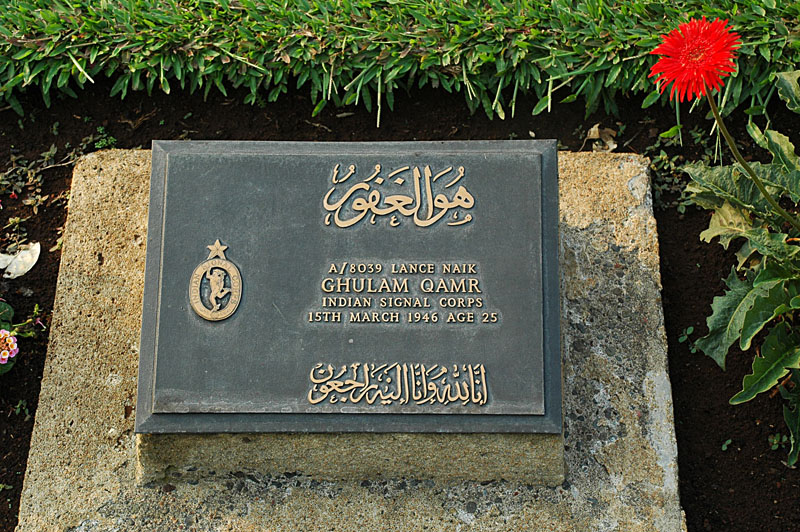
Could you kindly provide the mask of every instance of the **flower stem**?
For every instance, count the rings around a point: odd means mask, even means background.
[[[778,214],[779,214],[797,230],[800,231],[800,222],[781,207],[773,197],[768,193],[761,180],[755,173],[750,166],[744,159],[735,144],[734,140],[728,131],[721,117],[718,109],[710,92],[707,92],[707,98],[716,121],[720,130],[736,160],[752,180],[762,195]]]

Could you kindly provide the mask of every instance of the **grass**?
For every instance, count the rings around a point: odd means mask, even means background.
[[[0,15],[0,97],[22,115],[16,93],[36,86],[49,107],[54,92],[74,96],[76,90],[103,77],[114,79],[112,93],[124,97],[130,90],[160,90],[169,93],[176,85],[194,92],[246,87],[248,104],[276,100],[292,84],[309,89],[319,111],[330,102],[337,105],[362,103],[371,111],[376,107],[379,121],[383,105],[392,108],[394,91],[427,85],[463,93],[472,111],[480,107],[491,116],[514,115],[518,98],[536,98],[535,115],[549,108],[552,103],[584,100],[588,113],[602,104],[607,112],[616,113],[616,94],[648,92],[647,105],[659,99],[646,75],[654,60],[646,53],[658,44],[660,35],[691,17],[727,18],[742,37],[738,75],[726,84],[725,101],[727,112],[744,102],[757,115],[771,96],[770,76],[800,62],[800,2],[779,0],[695,0],[610,2],[606,0],[409,0],[303,0],[287,1],[219,0],[6,0]]]

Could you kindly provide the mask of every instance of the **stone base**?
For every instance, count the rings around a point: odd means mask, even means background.
[[[74,172],[51,335],[21,503],[18,532],[210,530],[218,531],[509,530],[664,532],[686,530],[678,496],[676,453],[660,296],[657,240],[649,193],[646,160],[633,155],[559,154],[564,368],[564,447],[567,473],[564,483],[555,487],[533,487],[525,475],[535,474],[539,457],[561,441],[532,442],[519,436],[481,434],[448,440],[425,434],[272,435],[270,440],[250,435],[192,436],[146,436],[138,442],[133,430],[144,263],[150,151],[105,151],[83,157]],[[312,458],[322,478],[350,480],[321,480],[300,472]]]
[[[279,475],[286,471],[299,472],[320,480],[354,480],[400,478],[432,479],[439,482],[510,480],[538,485],[556,486],[564,481],[564,441],[561,435],[539,434],[402,434],[345,433],[341,434],[283,434],[137,435],[138,478],[141,483],[169,477],[167,472],[175,470],[218,473],[255,472],[265,475]]]

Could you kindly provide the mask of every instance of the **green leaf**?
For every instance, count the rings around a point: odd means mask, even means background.
[[[753,182],[738,165],[714,167],[709,167],[700,161],[682,166],[682,170],[686,172],[694,182],[687,186],[686,191],[692,201],[704,208],[715,209],[723,205],[724,201],[743,208],[762,218],[773,219],[777,216]],[[771,195],[787,194],[796,202],[800,201],[800,173],[791,172],[787,173],[776,165],[765,165],[758,163],[749,163],[752,169],[764,183],[766,189]]]
[[[668,130],[659,134],[659,137],[664,138],[670,138],[674,137],[679,134],[683,126],[679,124],[672,127]]]
[[[775,187],[775,194],[779,194],[782,196],[788,196],[796,204],[800,202],[800,170],[794,171],[783,171],[776,165],[769,165],[772,169],[764,175],[763,182],[768,188]]]
[[[749,134],[759,147],[767,150],[767,142],[763,132],[760,129],[754,122],[750,121],[746,125],[746,129]]]
[[[222,77],[220,76],[214,76],[213,79],[214,84],[217,88],[223,95],[223,96],[227,97],[227,92],[225,87],[223,83],[222,82]],[[165,91],[167,94],[169,91],[168,86],[167,84],[167,88]]]
[[[740,337],[746,313],[752,308],[756,299],[767,295],[770,285],[766,283],[754,288],[751,279],[739,280],[733,267],[729,276],[726,281],[728,288],[724,295],[714,297],[712,304],[712,314],[707,319],[709,334],[696,342],[696,346],[717,363],[721,368],[725,370],[725,359],[730,346]]]
[[[740,249],[736,252],[737,264],[736,268],[741,269],[745,264],[750,257],[755,251],[749,240],[746,240]]]
[[[800,370],[796,369],[791,369],[791,382],[795,385],[788,388],[782,385],[779,387],[779,391],[783,399],[787,400],[791,408],[793,409],[800,406],[800,386],[795,386],[800,383]]]
[[[130,74],[126,74],[119,77],[112,87],[110,94],[111,97],[115,96],[117,93],[121,92],[121,98],[125,98],[130,77]]]
[[[797,462],[800,451],[800,406],[792,410],[784,404],[783,410],[784,420],[790,432],[790,441],[791,445],[786,464],[787,466],[792,467]]]
[[[8,303],[0,301],[0,322],[11,322],[13,318],[14,314],[14,310]]]
[[[549,101],[549,98],[546,94],[545,96],[541,98],[532,111],[532,115],[537,115],[541,113],[546,108]]]
[[[765,340],[761,351],[762,355],[754,358],[752,366],[752,374],[745,376],[743,380],[742,390],[730,399],[730,404],[739,404],[751,400],[757,395],[774,387],[789,372],[789,368],[796,367],[800,361],[800,335],[790,334],[789,329],[785,324],[778,324],[770,332]]]
[[[788,108],[796,113],[800,113],[800,87],[798,84],[798,78],[800,78],[800,70],[797,71],[778,73],[776,77],[776,83],[779,95],[786,103]]]
[[[0,375],[2,375],[6,373],[12,369],[16,360],[16,358],[14,359],[9,359],[6,364],[0,365]]]
[[[24,116],[24,111],[19,101],[13,94],[7,93],[5,97],[7,102],[11,107],[20,117]]]
[[[756,251],[765,256],[774,257],[779,261],[785,263],[792,260],[800,251],[800,247],[790,244],[786,242],[788,235],[781,233],[772,233],[762,227],[753,227],[747,212],[724,201],[722,206],[717,208],[712,216],[708,229],[700,233],[700,239],[705,242],[711,242],[714,237],[719,237],[721,245],[726,249],[734,238],[747,238],[750,242],[749,254]]]
[[[651,106],[660,98],[661,92],[657,89],[649,94],[644,100],[641,107],[643,109],[647,108]]]
[[[322,99],[315,105],[315,107],[312,113],[312,117],[316,117],[322,110],[326,105],[328,100]]]
[[[790,299],[782,281],[777,283],[769,291],[765,297],[756,298],[752,308],[746,314],[743,323],[739,346],[744,351],[748,350],[754,337],[773,319],[786,311],[788,307],[786,305]]]
[[[800,171],[800,162],[795,152],[795,148],[787,136],[773,130],[766,130],[764,134],[767,144],[767,148],[773,156],[773,164],[778,164],[788,172],[796,172]],[[796,180],[795,185],[800,184]]]
[[[788,405],[785,405],[783,410],[785,423],[789,429],[791,446],[787,461],[787,465],[791,467],[797,462],[800,451],[800,372],[796,369],[791,369],[791,383],[795,385],[791,389],[781,385],[779,389],[782,398],[788,401]]]
[[[720,237],[720,243],[724,249],[727,249],[732,239],[743,236],[745,231],[752,228],[752,222],[747,212],[740,208],[735,207],[726,201],[721,207],[716,209],[711,218],[708,229],[700,233],[700,239],[705,242],[711,242],[714,237]]]
[[[787,243],[787,235],[783,233],[770,233],[767,229],[758,227],[745,231],[742,236],[749,239],[754,249],[763,255],[775,258],[780,262],[786,263],[794,259],[800,250],[800,247]]]
[[[760,270],[754,281],[754,286],[759,286],[767,282],[774,281],[793,281],[797,279],[798,273],[784,264],[774,261],[770,261],[765,267]]]
[[[13,60],[18,61],[23,59],[31,54],[35,52],[35,48],[23,48],[23,49],[19,51],[15,54],[12,57]]]

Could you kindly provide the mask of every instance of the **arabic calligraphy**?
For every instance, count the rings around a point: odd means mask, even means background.
[[[466,174],[463,165],[456,168],[450,166],[435,174],[430,166],[404,166],[390,171],[384,178],[381,174],[383,167],[377,163],[369,177],[360,181],[356,179],[342,192],[343,187],[336,187],[348,181],[356,174],[356,164],[349,165],[346,171],[341,172],[341,165],[337,164],[333,170],[331,180],[332,186],[323,199],[323,207],[327,212],[324,225],[345,228],[355,225],[369,215],[369,223],[374,225],[379,217],[389,217],[388,226],[400,227],[402,218],[409,218],[418,227],[428,227],[447,217],[449,226],[459,226],[469,223],[473,218],[472,213],[463,215],[462,210],[470,210],[476,201],[464,185],[458,185],[451,197],[444,192],[458,184]],[[390,184],[401,187],[407,184],[413,188],[413,194],[385,194],[381,189]],[[452,174],[439,193],[434,194],[435,185],[439,179]]]
[[[358,363],[336,367],[330,364],[317,363],[310,371],[310,380],[312,385],[307,394],[308,402],[314,405],[326,402],[330,404],[355,404],[359,403],[389,405],[396,403],[400,405],[447,405],[453,403],[464,405],[471,404],[481,406],[486,404],[489,395],[484,364],[467,364],[447,366],[435,364],[430,365],[415,363],[394,363],[390,364]]]

